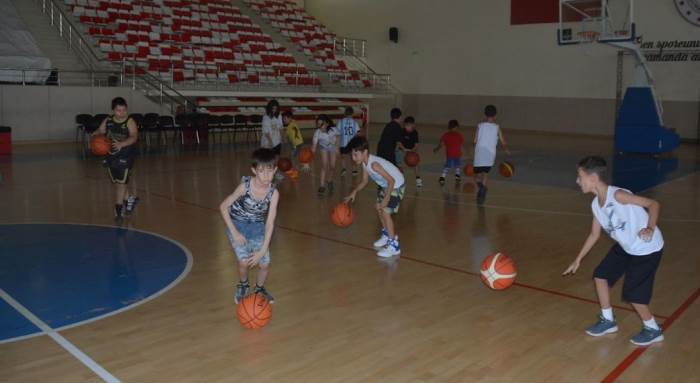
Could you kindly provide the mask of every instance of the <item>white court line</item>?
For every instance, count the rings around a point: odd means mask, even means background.
[[[66,325],[55,329],[55,331],[61,331],[91,323],[123,312],[129,310],[146,303],[160,296],[176,286],[188,275],[191,270],[193,262],[193,258],[191,252],[182,244],[172,239],[156,233],[144,230],[126,227],[108,225],[65,222],[26,222],[6,223],[2,222],[0,225],[30,225],[35,224],[50,225],[62,225],[91,226],[111,228],[119,228],[151,235],[168,241],[178,246],[184,253],[187,259],[186,265],[180,275],[169,284],[155,293],[143,299],[121,308],[92,318]],[[0,340],[0,344],[13,342],[44,335],[45,334],[39,332],[18,337]]]
[[[21,314],[50,337],[57,343],[106,382],[111,383],[120,383],[121,381],[111,374],[62,336],[55,331],[9,295],[4,290],[0,288],[0,297]]]

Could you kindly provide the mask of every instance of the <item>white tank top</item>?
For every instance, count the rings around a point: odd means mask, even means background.
[[[315,132],[313,138],[313,144],[319,146],[323,150],[328,151],[332,151],[336,149],[336,139],[338,132],[335,127],[329,127],[327,131],[323,132],[319,127]]]
[[[366,165],[364,166],[370,178],[380,186],[385,189],[388,185],[386,179],[372,169],[372,164],[377,163],[382,166],[387,173],[394,179],[394,189],[397,189],[403,186],[405,181],[403,175],[397,167],[390,162],[380,157],[370,154]]]
[[[497,124],[489,122],[483,122],[478,124],[475,148],[474,165],[476,167],[489,167],[494,165],[496,156],[496,149],[498,141],[499,126]]]
[[[639,237],[639,231],[647,226],[649,217],[647,212],[643,207],[632,204],[621,204],[615,198],[615,193],[617,190],[630,191],[612,186],[608,186],[604,207],[600,207],[598,197],[594,198],[591,205],[593,214],[602,227],[610,236],[614,240],[620,244],[624,251],[631,255],[640,256],[648,255],[662,249],[664,245],[663,237],[660,230],[657,225],[654,231],[651,241],[646,242]]]

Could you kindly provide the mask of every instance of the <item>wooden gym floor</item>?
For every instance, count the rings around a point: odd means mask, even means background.
[[[583,333],[599,314],[590,274],[612,242],[602,238],[573,278],[560,275],[577,253],[591,226],[590,199],[575,189],[575,161],[582,155],[599,152],[612,160],[611,139],[507,132],[517,176],[506,181],[494,172],[486,205],[477,209],[473,185],[466,181],[456,188],[451,175],[444,189],[436,183],[444,154],[431,154],[443,127],[420,127],[424,187],[418,191],[411,176],[396,222],[403,252],[398,259],[378,260],[371,245],[378,235],[378,222],[372,207],[376,190],[371,184],[359,197],[354,225],[344,230],[331,226],[327,211],[350,189],[351,177],[335,177],[336,191],[331,197],[317,198],[318,176],[302,175],[298,181],[283,181],[277,225],[271,246],[272,267],[267,287],[276,297],[271,323],[260,331],[245,330],[237,323],[232,296],[238,273],[218,210],[219,203],[249,171],[248,158],[252,148],[244,143],[144,154],[137,161],[134,181],[141,199],[135,215],[123,226],[159,234],[185,246],[193,257],[191,272],[178,284],[155,299],[110,317],[56,332],[80,351],[72,353],[47,334],[0,344],[0,382],[84,382],[101,381],[75,354],[87,356],[100,368],[123,382],[542,382],[622,381],[627,382],[700,382],[700,313],[698,273],[700,269],[700,178],[696,170],[700,155],[695,145],[684,145],[672,159],[641,159],[631,165],[618,158],[616,174],[645,195],[658,199],[662,205],[660,225],[667,243],[657,276],[652,309],[666,329],[666,341],[648,348],[634,347],[627,339],[641,328],[638,318],[620,299],[620,285],[612,290],[620,329],[619,333],[594,339]],[[0,224],[40,222],[113,225],[111,185],[97,158],[82,159],[72,144],[18,145],[12,159],[0,158]],[[497,251],[511,255],[518,267],[517,284],[504,292],[490,291],[477,276],[482,258]],[[5,289],[8,275],[25,270],[0,270],[0,288]],[[0,242],[0,257],[10,257],[9,250]],[[647,177],[659,184],[646,188]],[[375,139],[382,126],[371,127]]]

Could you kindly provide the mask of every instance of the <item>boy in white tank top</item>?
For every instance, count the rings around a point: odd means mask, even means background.
[[[357,193],[367,185],[370,177],[379,186],[376,207],[382,227],[381,237],[374,244],[375,248],[379,248],[377,255],[385,258],[400,254],[400,248],[392,217],[398,211],[400,203],[403,198],[405,189],[405,180],[400,170],[389,161],[381,157],[369,154],[369,146],[366,138],[357,135],[348,143],[347,147],[350,151],[353,162],[362,167],[362,178],[360,182],[344,200],[347,203],[354,202]]]
[[[625,276],[622,297],[625,301],[630,303],[643,322],[642,331],[629,340],[634,344],[643,346],[662,341],[664,337],[648,306],[651,299],[654,279],[663,251],[664,241],[660,230],[656,225],[659,216],[660,204],[654,200],[635,195],[626,190],[609,185],[604,181],[607,170],[605,160],[597,156],[589,156],[579,161],[577,183],[584,193],[591,193],[595,195],[591,206],[593,213],[592,230],[577,257],[565,271],[563,275],[575,274],[581,261],[588,253],[599,238],[601,230],[605,230],[616,243],[594,271],[594,281],[601,308],[601,314],[597,323],[589,327],[586,331],[590,336],[600,336],[618,331],[610,300],[610,288],[620,277]]]
[[[484,112],[486,117],[486,121],[479,123],[475,132],[474,139],[474,178],[478,188],[477,197],[477,204],[482,205],[486,198],[488,174],[495,163],[497,146],[499,140],[506,153],[510,154],[506,143],[499,125],[495,122],[497,111],[495,105],[486,105]]]

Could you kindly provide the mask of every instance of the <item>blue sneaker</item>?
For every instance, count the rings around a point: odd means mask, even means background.
[[[239,304],[242,299],[246,296],[247,296],[250,290],[250,286],[248,282],[246,281],[247,282],[242,282],[238,283],[236,287],[236,291],[234,297],[234,303]]]
[[[610,321],[606,319],[602,316],[599,316],[598,322],[591,326],[586,329],[586,333],[590,335],[595,337],[617,332],[618,328],[615,320]]]
[[[636,345],[641,346],[645,346],[654,343],[663,341],[664,339],[663,333],[661,329],[654,329],[649,327],[643,326],[641,331],[630,339],[630,342]]]

